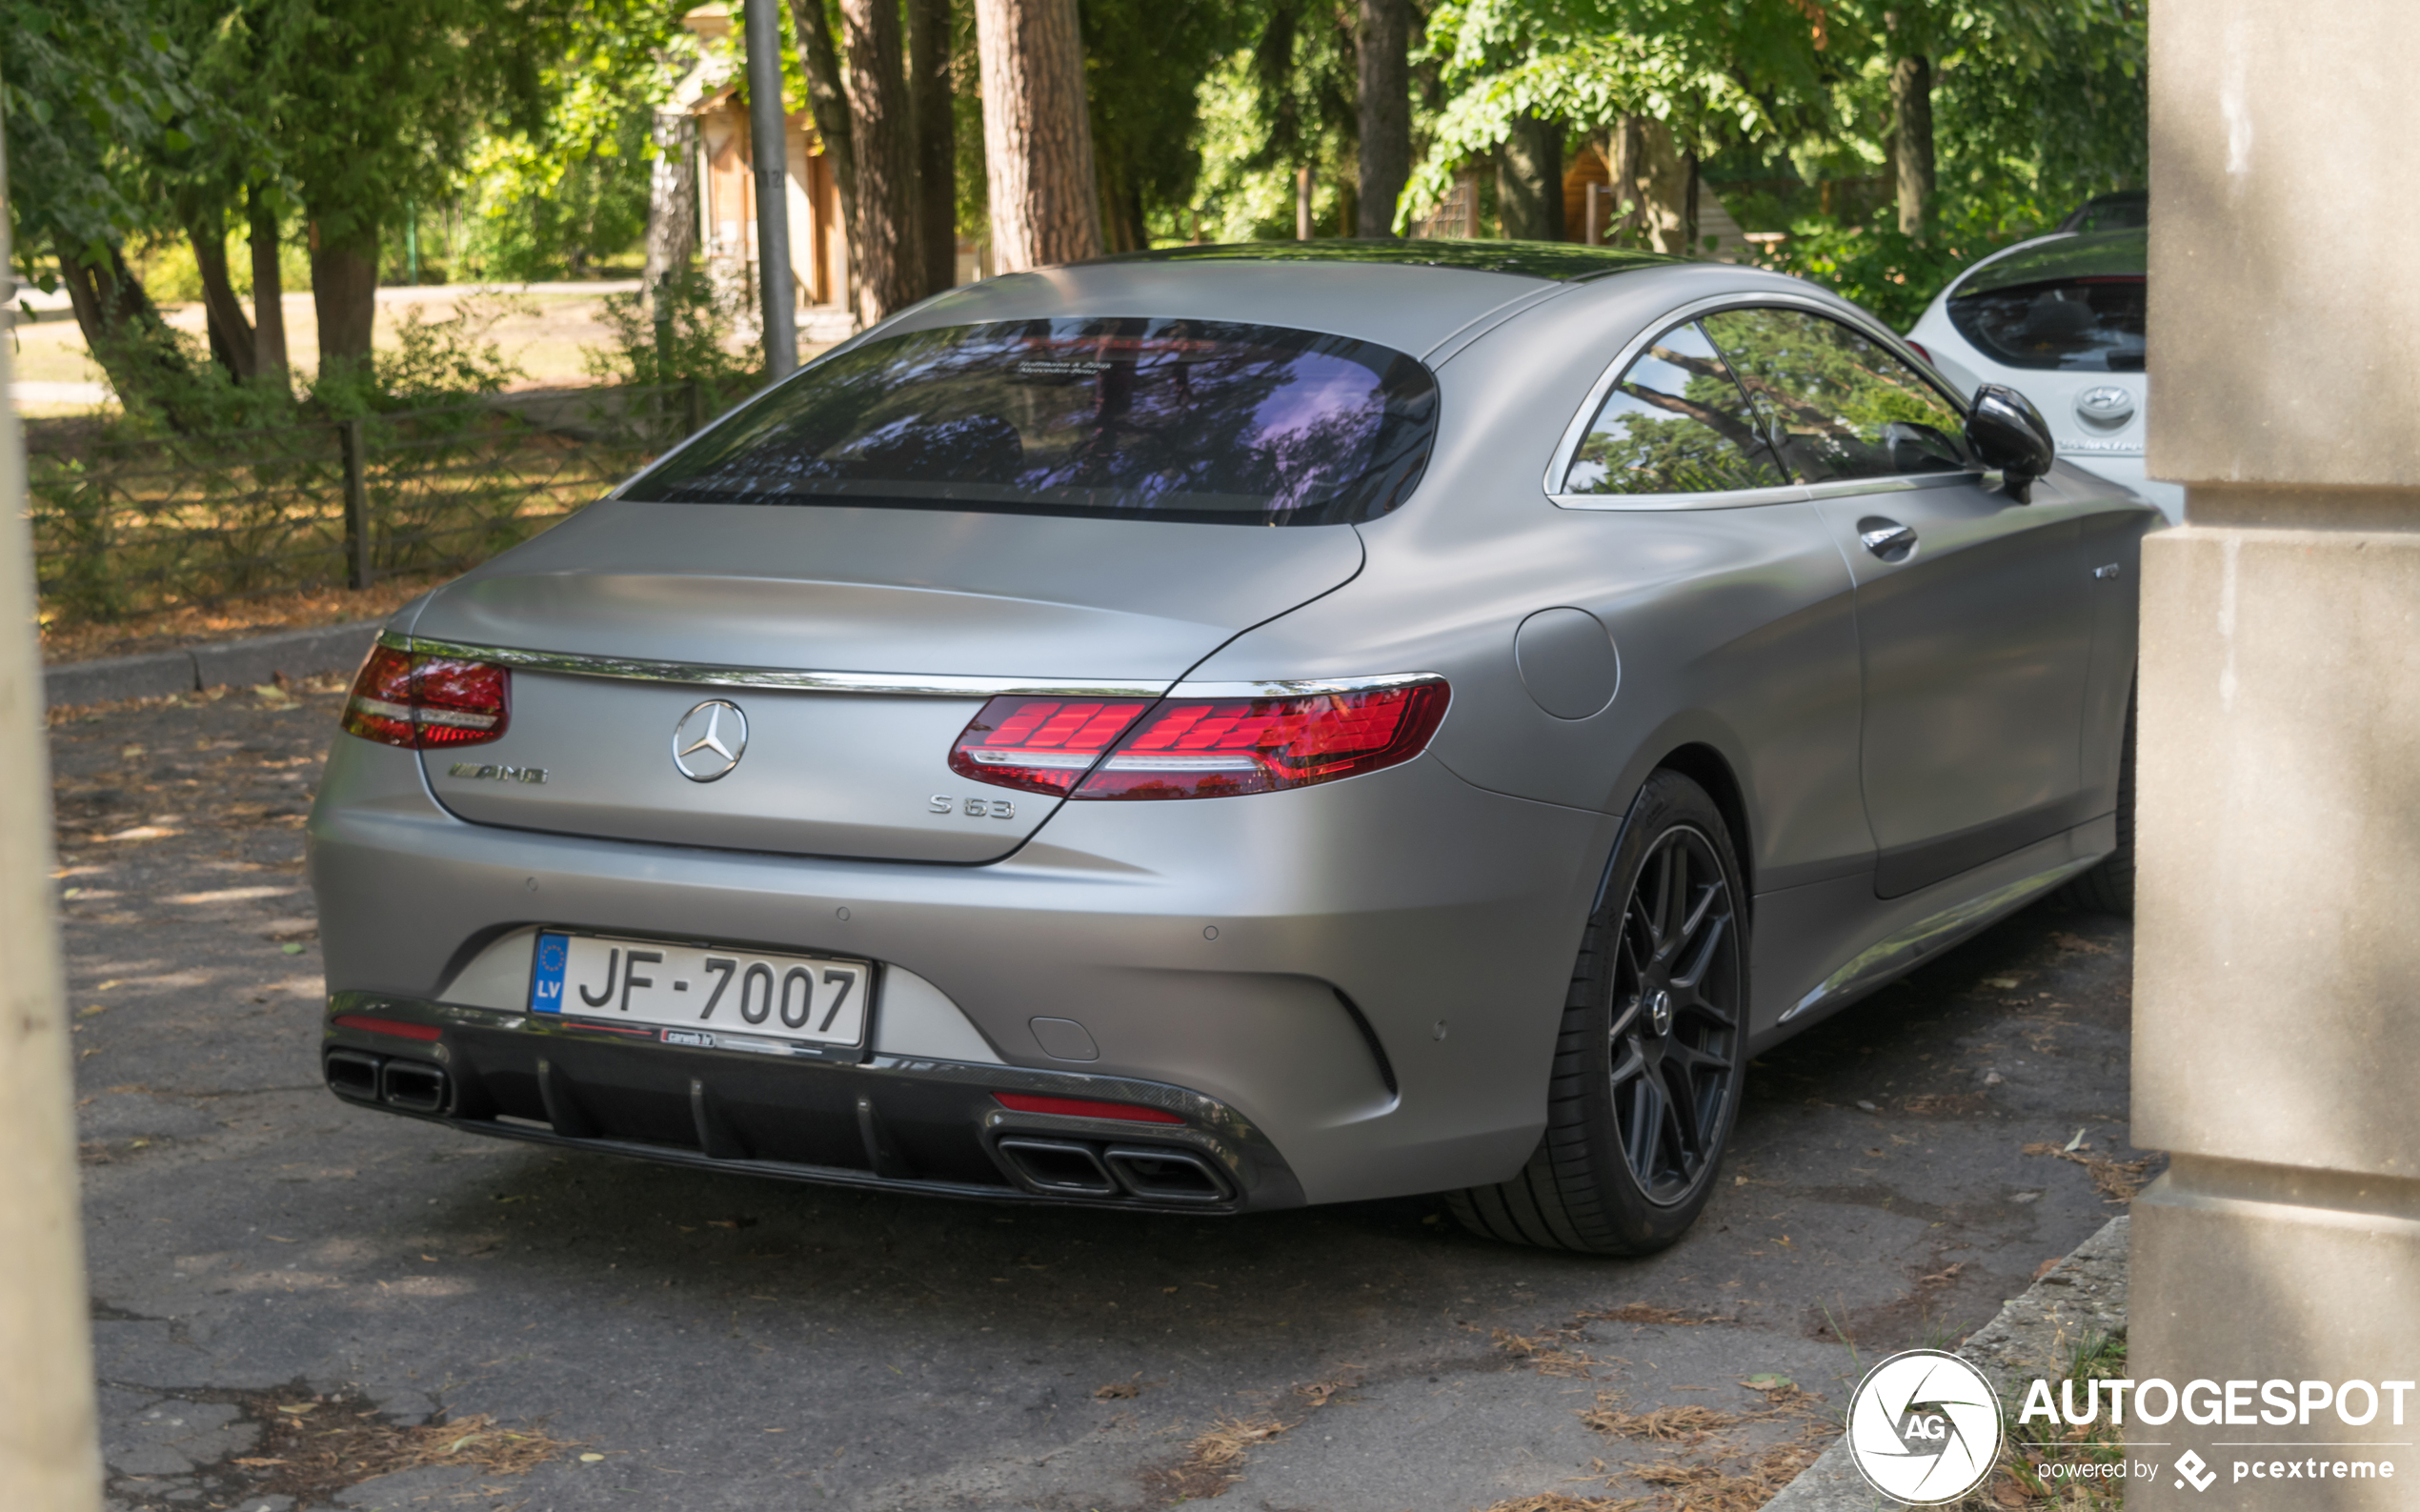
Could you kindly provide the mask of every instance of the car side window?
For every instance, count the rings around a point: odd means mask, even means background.
[[[1784,479],[1761,435],[1752,409],[1716,349],[1695,323],[1684,323],[1661,334],[1629,365],[1603,400],[1565,475],[1562,492],[1583,495],[1723,492],[1779,486]]]
[[[1816,483],[1964,470],[1971,465],[1962,439],[1963,416],[1947,397],[1911,367],[1845,324],[1812,312],[1775,308],[1732,310],[1703,317],[1702,323],[1754,402],[1785,467],[1796,482]]]

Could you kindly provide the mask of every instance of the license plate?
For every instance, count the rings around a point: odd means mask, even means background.
[[[756,1043],[734,1043],[731,1048],[758,1048],[766,1038],[817,1047],[859,1047],[865,1040],[872,970],[862,961],[729,950],[656,941],[541,931],[536,939],[530,1001],[531,1012],[660,1029],[655,1037],[669,1043],[713,1048],[722,1037]]]

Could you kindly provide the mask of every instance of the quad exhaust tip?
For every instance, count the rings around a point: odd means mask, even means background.
[[[1157,1202],[1220,1203],[1232,1200],[1232,1188],[1212,1162],[1193,1151],[1170,1147],[1120,1145],[1102,1151],[1080,1141],[1013,1136],[997,1139],[995,1148],[1015,1175],[1031,1189],[1047,1194],[1093,1198],[1129,1197]]]
[[[331,1091],[354,1101],[384,1104],[412,1113],[438,1113],[444,1109],[450,1092],[445,1069],[422,1062],[391,1058],[354,1050],[333,1049],[325,1054],[324,1074]]]

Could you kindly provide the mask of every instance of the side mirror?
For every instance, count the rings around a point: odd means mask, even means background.
[[[1983,384],[1975,392],[1965,432],[1969,448],[1986,468],[2003,473],[2009,495],[2019,502],[2027,502],[2030,482],[2049,473],[2056,459],[2055,443],[2045,419],[2031,402],[2014,389],[1995,384]]]

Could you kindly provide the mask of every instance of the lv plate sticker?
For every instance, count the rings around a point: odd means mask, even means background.
[[[569,956],[569,941],[563,935],[541,933],[537,937],[534,957],[534,967],[530,1004],[531,1012],[555,1014],[561,1011],[566,969]]]

